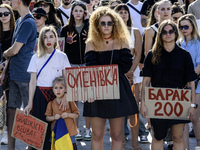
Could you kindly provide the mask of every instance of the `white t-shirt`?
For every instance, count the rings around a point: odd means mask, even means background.
[[[132,8],[129,6],[128,5],[129,9],[131,15],[133,27],[138,28],[140,30],[141,36],[143,33],[145,28],[143,26],[142,28],[141,21],[141,15]],[[139,1],[138,5],[134,5],[130,2],[128,2],[129,4],[133,6],[139,11],[141,11],[141,10],[143,3]]]
[[[60,6],[59,9],[60,9],[69,17],[70,17],[71,9],[72,8],[66,9],[62,6]],[[62,18],[64,23],[65,26],[68,20],[65,16],[61,13]]]
[[[135,39],[134,32],[134,28],[132,26],[131,31],[131,39],[133,44],[132,47],[129,48],[135,48]]]
[[[61,76],[62,76],[62,70],[63,70],[68,67],[71,67],[68,59],[67,55],[59,50],[56,50],[54,54],[47,64],[43,69],[37,79],[37,86],[46,87],[52,87],[52,83],[55,78]],[[38,73],[47,60],[51,54],[47,54],[44,56],[40,58],[36,55],[38,54],[34,54],[32,57],[28,67],[27,72],[31,73],[32,72],[36,72],[38,75]]]

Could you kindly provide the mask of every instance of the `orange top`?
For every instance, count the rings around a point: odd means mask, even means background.
[[[65,110],[67,111],[62,111],[62,107],[59,111],[59,105],[56,101],[55,99],[52,101],[51,101],[48,103],[45,115],[48,116],[55,116],[56,114],[60,114],[60,115],[65,112],[70,113],[75,113],[79,115],[79,111],[78,108],[74,102],[69,102],[69,109]],[[73,118],[69,118],[69,117],[64,119],[66,125],[70,136],[74,136],[74,135],[78,134],[77,128]],[[52,122],[51,126],[51,130],[53,130],[56,120]]]

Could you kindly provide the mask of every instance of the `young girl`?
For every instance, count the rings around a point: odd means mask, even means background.
[[[32,109],[32,115],[46,122],[46,117],[45,115],[47,104],[54,99],[54,95],[52,89],[52,83],[55,78],[60,76],[64,76],[65,74],[65,68],[70,66],[67,56],[64,53],[57,49],[58,43],[58,38],[57,33],[54,27],[52,26],[48,26],[50,27],[45,27],[40,31],[39,38],[38,49],[37,53],[33,56],[30,62],[29,66],[27,70],[31,75],[31,78],[29,86],[29,102],[25,109],[24,108],[24,112],[27,116],[29,114]],[[51,144],[49,141],[51,135],[50,132],[50,128],[48,125],[48,127],[45,140],[44,147],[45,150],[49,150],[51,146]],[[65,107],[66,105],[66,99],[65,95],[62,99],[62,102],[65,103]],[[46,64],[45,66],[43,65]]]
[[[85,66],[84,56],[85,52],[85,41],[87,37],[88,28],[89,26],[88,19],[86,19],[86,13],[87,9],[85,4],[82,2],[76,1],[78,2],[74,2],[72,6],[71,11],[70,17],[67,24],[62,29],[61,33],[61,37],[65,37],[65,52],[67,55],[69,59],[71,66],[74,67]],[[83,139],[88,141],[91,140],[90,129],[90,125],[89,120],[86,116],[85,120],[86,122],[86,133]],[[78,140],[82,140],[82,135],[79,133],[76,135],[76,139]],[[77,128],[78,126],[78,119],[76,119],[76,120]],[[77,107],[78,106],[78,102],[76,102]],[[78,127],[78,132],[79,132],[79,128]]]
[[[84,102],[84,109],[83,116],[90,117],[90,121],[92,126],[92,135],[91,150],[98,150],[103,149],[103,141],[105,130],[106,119],[109,119],[110,126],[111,146],[111,150],[123,150],[123,140],[122,136],[124,123],[124,116],[134,115],[138,113],[137,103],[136,102],[129,83],[127,78],[125,75],[130,69],[132,65],[132,54],[130,53],[129,46],[131,42],[131,38],[128,30],[121,17],[114,11],[109,8],[105,7],[98,7],[92,14],[90,18],[90,25],[88,34],[88,38],[86,42],[86,55],[85,53],[86,66],[101,65],[118,64],[119,72],[120,99],[110,100],[96,100],[92,103]]]
[[[42,7],[46,12],[47,16],[46,25],[51,25],[55,26],[56,30],[58,34],[58,36],[60,35],[61,27],[61,22],[58,18],[56,14],[56,10],[54,6],[54,4],[52,0],[40,0],[36,3],[35,3],[34,7]]]
[[[199,75],[200,73],[200,36],[195,16],[191,14],[187,14],[183,16],[178,20],[179,34],[180,32],[180,38],[179,42],[182,48],[186,49],[191,55],[193,61],[194,67],[194,69],[197,75]],[[200,109],[198,106],[196,110],[194,116],[192,116],[192,120],[193,128],[197,142],[197,146],[200,146],[200,119],[199,121],[200,113]],[[196,103],[200,105],[200,83],[198,82],[195,92],[196,99]],[[189,147],[189,139],[187,141],[187,145],[185,146]],[[188,138],[188,133],[187,136]]]
[[[76,143],[75,136],[78,132],[77,133],[77,129],[76,125],[74,121],[75,118],[78,118],[79,112],[77,107],[73,101],[71,102],[69,102],[69,107],[66,111],[62,111],[59,107],[63,97],[66,91],[66,83],[64,77],[58,77],[54,79],[53,84],[53,93],[55,94],[56,98],[52,101],[48,103],[45,115],[46,115],[46,120],[53,123],[51,125],[51,130],[53,130],[56,120],[60,119],[58,118],[63,118],[67,127],[68,131],[72,141],[75,150],[76,149]]]
[[[9,48],[11,46],[12,38],[15,26],[15,19],[13,11],[10,5],[6,4],[1,4],[3,5],[0,5],[0,38],[0,45],[1,49],[0,56],[0,70],[3,70],[5,65],[7,64],[7,60],[3,57],[3,52]],[[8,144],[7,131],[7,130],[3,132],[3,137],[0,143],[3,144]],[[9,92],[7,88],[6,93],[6,98],[8,98]]]
[[[133,42],[133,47],[131,47],[132,53],[134,57],[132,66],[128,73],[126,73],[126,75],[129,80],[129,81],[134,83],[134,87],[135,89],[134,94],[137,102],[139,105],[139,93],[142,80],[142,77],[139,76],[140,70],[138,66],[141,56],[142,45],[142,41],[141,34],[139,30],[140,29],[134,28],[133,29],[132,24],[130,12],[128,6],[125,4],[119,4],[115,9],[116,12],[120,15],[124,22],[127,26],[131,35],[131,39]],[[138,146],[138,140],[139,124],[139,120],[138,123],[135,128],[131,128],[132,138],[132,146],[134,150],[138,150],[142,149]],[[127,118],[125,118],[125,126],[124,124],[125,130],[125,137],[129,134],[127,125]],[[135,117],[133,114],[130,118],[131,124],[133,124]],[[139,119],[138,116],[137,118]],[[140,140],[141,141],[142,143],[142,140]],[[141,139],[141,137],[139,138]]]

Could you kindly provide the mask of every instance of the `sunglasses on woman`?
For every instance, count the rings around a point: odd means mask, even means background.
[[[105,22],[104,21],[100,22],[101,27],[102,26],[107,26],[105,25],[109,26],[113,26],[114,23],[111,21]]]
[[[39,7],[42,7],[46,8],[50,5],[48,4],[44,3],[46,4],[39,4]]]
[[[39,20],[40,18],[41,20],[42,15],[38,14],[33,17]]]
[[[184,29],[187,30],[189,29],[189,26],[187,25],[183,25],[185,26],[179,26],[179,29],[182,30]]]
[[[164,30],[162,31],[162,35],[165,35],[170,34],[170,35],[174,33],[175,31],[172,29],[168,31]]]
[[[11,13],[9,12],[3,12],[5,13],[0,13],[0,17],[4,17],[2,16],[6,17]]]

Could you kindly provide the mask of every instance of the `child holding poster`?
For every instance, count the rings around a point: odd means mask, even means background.
[[[64,111],[61,109],[59,109],[61,102],[61,101],[63,97],[66,92],[66,83],[64,78],[62,77],[58,77],[54,79],[53,84],[53,93],[55,94],[56,98],[48,103],[45,115],[46,115],[46,120],[50,122],[52,122],[51,127],[52,131],[54,127],[57,120],[61,118],[63,118],[67,127],[68,132],[71,138],[74,149],[78,149],[76,147],[76,144],[75,135],[78,133],[76,125],[74,121],[75,118],[78,118],[79,112],[78,108],[77,107],[73,101],[71,102],[69,102],[69,108]]]

